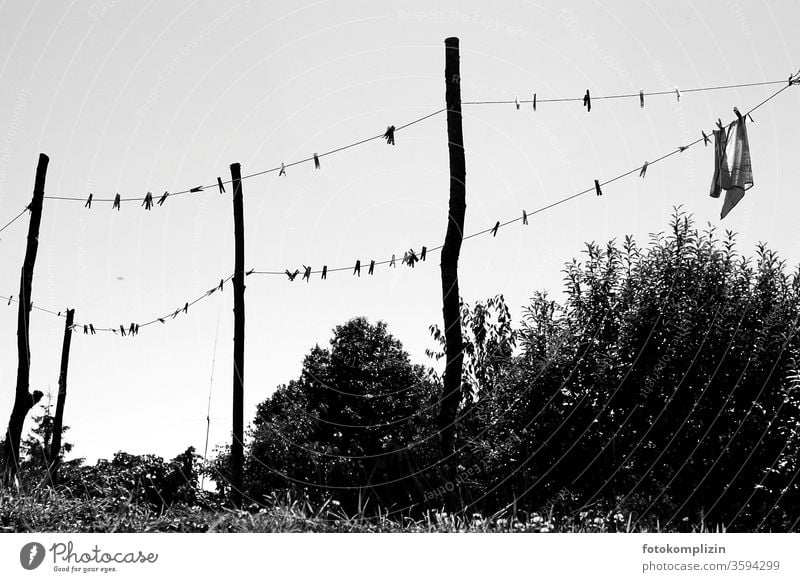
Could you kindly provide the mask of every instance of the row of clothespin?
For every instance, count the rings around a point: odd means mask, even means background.
[[[171,194],[167,190],[161,195],[157,202],[154,202],[154,197],[152,192],[148,191],[143,199],[141,206],[150,211],[154,204],[163,205]],[[389,125],[382,136],[389,145],[395,145],[395,133],[396,129],[394,125]],[[121,210],[121,204],[122,200],[120,194],[116,192],[112,205],[112,209]],[[319,154],[314,151],[312,158],[314,163],[315,169],[319,170],[321,167]],[[222,178],[217,176],[217,185],[221,194],[226,192]],[[93,194],[90,193],[83,207],[91,209],[93,201]],[[279,171],[279,176],[286,176],[286,164],[282,161]],[[205,186],[197,186],[190,189],[188,192],[193,193],[204,191]]]
[[[146,210],[151,210],[154,204],[153,194],[148,191],[143,200],[141,206],[144,206]],[[116,193],[112,205],[112,209],[121,210],[121,197],[119,193]],[[156,203],[160,206],[164,204],[164,203],[171,194],[166,190],[160,197]],[[85,208],[91,209],[93,201],[93,194],[90,193],[84,205]],[[205,190],[203,186],[198,186],[190,189],[190,192],[197,192]],[[218,179],[221,192],[225,191],[220,178]]]
[[[123,337],[127,336],[134,336],[138,334],[139,328],[139,324],[131,323],[126,335],[126,329],[124,325],[120,325],[118,331],[116,328],[110,328],[115,335],[119,330],[119,334]]]
[[[401,264],[406,265],[413,268],[418,261],[426,261],[427,255],[427,247],[423,245],[418,256],[412,248],[405,252],[401,260]],[[310,281],[312,271],[312,267],[303,265],[303,268],[301,280]],[[286,268],[285,273],[289,281],[294,281],[301,272],[299,268],[292,271]],[[352,274],[360,277],[362,266],[360,259],[355,262]],[[375,260],[370,260],[367,270],[367,275],[373,275],[377,264]],[[397,259],[394,253],[389,262],[389,267],[397,268]],[[327,279],[328,268],[325,264],[320,272],[323,280]]]
[[[140,325],[132,322],[129,326],[121,325],[107,329],[111,332],[122,337],[138,335],[139,331]],[[155,320],[165,325],[167,319],[174,319],[181,313],[187,314],[190,304],[187,300],[183,306],[162,317],[159,317]],[[220,279],[219,284],[208,290],[203,297],[209,296],[215,292],[224,290],[224,283],[233,277],[229,277],[225,279]],[[82,326],[84,334],[97,334],[93,324],[86,324]],[[251,269],[244,274],[249,275],[253,273],[255,269]],[[75,324],[72,329],[78,329],[81,325]]]
[[[590,90],[587,89],[583,97],[583,105],[590,113],[592,105]],[[643,90],[639,91],[640,108],[644,108],[645,100],[645,94]],[[535,92],[531,101],[534,112],[537,108],[537,95]],[[521,102],[518,95],[516,96],[514,102],[517,110],[521,109]],[[680,103],[681,93],[678,87],[675,87],[675,92],[677,99]],[[791,76],[790,78],[790,84],[791,82]]]

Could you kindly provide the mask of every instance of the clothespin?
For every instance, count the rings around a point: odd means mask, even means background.
[[[121,198],[119,193],[116,193],[112,208],[112,211],[115,207],[119,212],[120,208]]]
[[[602,196],[602,193],[600,184],[598,180],[594,180],[595,187],[597,196]]]
[[[587,112],[591,112],[591,99],[589,89],[587,89],[583,99],[583,105],[587,107]]]
[[[416,262],[419,260],[413,249],[410,249],[408,253],[408,257],[407,262],[408,266],[412,267],[413,268]]]
[[[224,279],[220,279],[219,285],[218,286],[218,290],[223,291],[224,285]]]
[[[426,246],[422,246],[421,252],[420,255],[420,259],[421,261],[425,261],[426,260],[427,248]]]
[[[406,250],[406,252],[404,252],[403,260],[402,258],[401,263],[402,264],[404,265],[408,263],[409,259],[409,254]]]
[[[186,302],[184,307],[183,310],[184,313],[188,313],[188,302]]]
[[[245,276],[247,276],[251,275],[254,271],[254,269],[251,269],[245,273]]]
[[[690,146],[679,146],[679,152],[682,152],[686,150]]]
[[[91,207],[93,195],[91,192],[88,197],[84,206],[86,208],[92,209],[91,208]]]
[[[521,109],[520,108],[519,96],[515,96],[515,105],[517,110]]]
[[[131,323],[130,325],[129,332],[128,330],[129,335],[134,335],[135,333],[136,328],[134,323]]]
[[[522,218],[523,222],[523,225],[528,225],[528,216],[525,210],[523,208],[523,214]]]
[[[148,191],[146,195],[142,204],[142,206],[145,206],[146,210],[150,210],[151,209],[153,204],[153,200],[152,193]]]
[[[374,273],[375,261],[371,259],[368,272],[369,275],[373,275]]]
[[[649,162],[645,161],[640,171],[639,177],[644,178],[648,167],[648,163]]]
[[[495,237],[500,226],[500,221],[497,221],[491,231],[493,236],[494,237]]]
[[[394,135],[395,131],[395,125],[389,125],[383,137],[387,140],[387,145],[395,145],[395,139]]]
[[[158,202],[158,205],[163,205],[169,195],[169,191],[165,191],[160,198]]]
[[[180,312],[181,310],[179,309],[181,308],[177,309],[171,314],[172,319],[175,319]]]
[[[327,265],[324,265],[322,270],[321,279],[325,280],[326,278],[327,280]]]
[[[126,333],[123,325],[120,325],[119,327],[121,334],[121,336],[125,337]]]
[[[736,115],[738,120],[742,121],[747,118],[749,118],[751,122],[754,122],[752,116],[748,113],[743,116],[735,106],[733,110]]]
[[[94,325],[90,323],[89,326],[89,328],[91,335],[95,335],[96,333],[95,328],[92,326]]]
[[[282,161],[281,163],[281,168],[280,166],[279,176],[286,176],[286,172],[285,165]]]
[[[644,95],[643,90],[640,90],[639,94],[640,100],[640,108],[644,108]]]
[[[304,264],[304,270],[303,279],[307,281],[308,282],[310,282],[311,268],[310,266],[305,266]]]
[[[716,124],[718,128],[718,129],[722,131],[725,129],[724,126],[723,126],[720,118],[719,117]]]
[[[139,324],[136,324],[134,330],[134,334],[137,335],[138,335],[139,331]]]
[[[681,93],[678,87],[676,85],[675,90],[675,92],[677,97],[677,101],[680,102],[681,97]]]
[[[12,295],[8,298],[8,302],[7,305],[10,305],[13,298],[13,295]]]
[[[354,275],[357,274],[360,278],[360,273],[361,265],[360,260],[357,260],[355,264],[353,273]]]
[[[704,142],[704,146],[707,147],[707,146],[710,142],[709,138],[705,133],[705,132],[701,130],[701,132]]]
[[[165,320],[162,318],[158,318],[158,321],[163,324],[165,324]]]
[[[295,270],[294,272],[291,272],[287,269],[285,272],[290,281],[294,281],[296,277],[299,273],[299,270]]]
[[[88,327],[87,325],[83,325],[83,330],[84,334],[88,334]]]
[[[396,259],[395,254],[392,254],[392,255],[389,266],[392,267],[396,268]]]
[[[189,193],[194,193],[199,192],[204,190],[204,186],[200,185],[202,186],[197,186],[190,189]]]
[[[313,155],[314,165],[315,163],[315,169],[319,170],[321,166],[320,165],[318,154],[315,152]]]
[[[533,102],[533,110],[536,111],[537,99],[537,95],[538,94],[534,93]]]
[[[118,333],[116,329],[112,328],[110,328],[110,331],[116,335]]]
[[[225,193],[225,190],[223,182],[220,176],[217,177],[217,182],[220,194],[221,193]]]

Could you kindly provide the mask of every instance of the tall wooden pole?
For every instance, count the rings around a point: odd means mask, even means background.
[[[18,356],[18,369],[14,403],[10,417],[4,445],[4,460],[3,483],[11,484],[18,470],[20,441],[25,418],[28,412],[44,396],[40,390],[29,394],[30,364],[29,319],[31,307],[31,294],[33,274],[37,253],[46,175],[49,159],[47,155],[40,153],[36,171],[33,195],[29,208],[31,213],[25,254],[20,281],[17,340]]]
[[[462,331],[460,317],[460,299],[458,279],[458,262],[463,236],[466,205],[465,171],[465,157],[463,141],[460,83],[459,38],[452,37],[445,40],[445,77],[450,178],[449,210],[446,234],[441,254],[441,270],[446,362],[438,423],[442,459],[446,480],[455,480],[456,462],[455,452],[456,418],[461,396],[463,353]]]
[[[58,470],[60,465],[61,441],[63,422],[63,417],[67,388],[67,379],[71,340],[74,317],[74,309],[67,309],[65,326],[58,383],[58,392],[55,417],[54,416],[52,438],[48,461],[49,465],[48,470],[49,480],[52,485],[56,484]]]
[[[245,318],[244,293],[245,289],[244,246],[244,230],[243,201],[240,163],[235,163],[230,166],[233,190],[235,260],[233,282],[234,309],[233,404],[233,436],[231,452],[232,485],[232,502],[237,507],[241,507],[242,499],[243,473],[243,392],[244,363]]]

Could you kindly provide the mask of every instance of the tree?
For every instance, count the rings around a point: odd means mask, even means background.
[[[54,418],[52,414],[52,399],[49,394],[45,397],[46,402],[40,405],[40,412],[31,416],[33,425],[28,434],[22,441],[21,448],[20,474],[25,476],[28,482],[34,484],[50,484],[48,474],[48,468],[52,462],[50,454],[54,428]],[[65,454],[71,452],[74,444],[64,441],[59,458],[62,463]],[[82,459],[76,459],[66,463],[65,471],[69,471],[82,464]],[[69,426],[62,426],[61,432],[62,436],[69,430]]]
[[[260,404],[250,432],[250,441],[245,487],[252,498],[259,499],[276,490],[291,489],[313,498],[334,497],[347,507],[353,507],[369,498],[380,507],[409,505],[427,487],[421,484],[428,476],[427,469],[437,447],[434,425],[438,387],[431,373],[421,366],[412,365],[400,342],[389,334],[385,323],[371,324],[361,316],[336,327],[328,348],[314,347],[304,360],[301,377],[282,386],[268,399]]]

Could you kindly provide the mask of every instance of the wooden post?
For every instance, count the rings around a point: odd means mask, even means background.
[[[33,274],[37,253],[46,175],[49,159],[47,155],[40,153],[36,171],[33,195],[29,208],[31,214],[25,255],[20,280],[17,340],[18,356],[18,369],[14,403],[10,417],[5,439],[3,455],[4,460],[3,483],[7,485],[14,481],[18,468],[20,443],[25,417],[31,409],[44,396],[40,390],[29,394],[30,364],[29,321],[31,306],[31,294]]]
[[[245,318],[244,293],[245,289],[243,201],[240,163],[233,163],[230,168],[232,178],[233,194],[235,259],[233,282],[234,310],[233,401],[233,436],[231,452],[232,486],[232,501],[235,507],[241,507],[242,499],[243,475],[243,397]]]
[[[63,424],[63,416],[67,387],[67,378],[72,330],[74,319],[74,309],[67,309],[66,314],[66,320],[62,348],[60,370],[58,382],[58,392],[55,417],[53,423],[53,429],[51,447],[48,460],[49,464],[48,471],[50,484],[54,486],[57,480],[57,475],[60,464],[60,456],[61,440]]]
[[[455,477],[456,463],[455,449],[456,419],[461,396],[463,349],[460,315],[460,299],[458,279],[458,261],[462,242],[466,207],[465,168],[465,157],[463,141],[460,84],[459,39],[453,37],[445,39],[445,77],[450,176],[449,213],[445,239],[441,254],[441,270],[446,363],[443,381],[443,391],[438,419],[438,426],[442,459],[446,480],[453,481]]]

